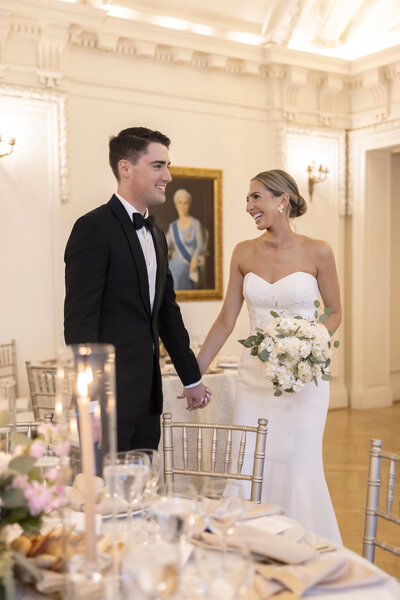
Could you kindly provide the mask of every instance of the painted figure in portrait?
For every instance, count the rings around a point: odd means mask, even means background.
[[[192,202],[192,197],[188,190],[181,188],[174,193],[173,199],[176,210],[178,214],[178,218],[169,224],[167,235],[167,239],[169,254],[169,266],[173,276],[175,289],[180,290],[187,290],[196,289],[199,285],[202,272],[205,266],[204,255],[205,249],[205,239],[201,222],[190,214],[190,210]]]

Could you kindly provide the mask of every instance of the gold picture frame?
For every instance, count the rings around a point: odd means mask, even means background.
[[[222,300],[222,170],[194,168],[171,166],[170,171],[172,178],[166,189],[166,202],[162,205],[151,207],[150,212],[155,218],[157,225],[166,233],[169,249],[169,267],[176,283],[175,291],[178,301]]]

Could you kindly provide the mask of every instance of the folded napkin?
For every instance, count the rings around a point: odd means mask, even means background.
[[[258,504],[249,501],[244,503],[244,507],[242,513],[238,519],[239,522],[256,518],[284,513],[284,509],[280,506],[275,504]]]
[[[313,549],[305,545],[299,544],[281,536],[272,534],[264,530],[260,536],[253,528],[238,524],[233,534],[228,536],[227,540],[228,546],[244,547],[252,552],[271,559],[277,560],[286,564],[298,564],[317,557],[317,552]],[[203,541],[212,545],[220,545],[221,541],[219,536],[205,531],[199,536]]]
[[[107,491],[102,478],[93,475],[95,490],[95,512],[104,515],[112,513],[121,513],[127,511],[127,503],[118,498],[111,498],[107,495]],[[81,473],[75,477],[72,488],[69,489],[68,496],[69,506],[76,511],[84,511],[84,505],[85,495],[84,491],[85,479]]]
[[[388,576],[382,572],[377,571],[364,563],[353,560],[345,556],[334,556],[336,557],[322,558],[305,564],[289,566],[283,566],[257,565],[254,581],[254,587],[260,598],[264,600],[286,590],[298,598],[302,597],[309,589],[324,591],[330,590],[334,591],[377,584],[386,580]]]

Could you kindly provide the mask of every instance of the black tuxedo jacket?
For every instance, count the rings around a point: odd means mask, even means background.
[[[140,420],[140,416],[147,411],[162,413],[162,388],[159,364],[159,336],[163,342],[184,385],[198,381],[201,377],[195,357],[189,346],[189,337],[183,323],[179,307],[176,303],[172,276],[168,267],[168,254],[165,234],[155,225],[152,232],[157,260],[156,289],[153,310],[150,309],[148,279],[144,256],[134,227],[125,208],[117,197],[113,196],[109,202],[88,213],[77,220],[67,243],[65,254],[65,276],[66,290],[64,320],[64,335],[67,344],[96,342],[114,344],[116,351],[117,419],[122,420]]]

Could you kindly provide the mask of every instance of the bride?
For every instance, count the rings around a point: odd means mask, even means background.
[[[313,317],[315,309],[314,302],[320,293],[324,304],[331,312],[325,326],[335,332],[341,321],[340,293],[333,252],[326,242],[294,233],[290,226],[290,219],[300,216],[306,212],[307,207],[293,178],[282,170],[270,170],[257,175],[251,180],[247,198],[246,211],[262,234],[256,238],[239,243],[233,251],[228,288],[223,306],[206,339],[198,356],[199,369],[204,373],[232,331],[244,300],[248,308],[251,334],[258,328],[264,329],[271,318],[270,311],[283,312],[291,316]],[[329,382],[320,380],[317,385],[308,382],[300,392],[275,397],[272,384],[265,377],[261,362],[245,347],[239,368],[235,419],[235,423],[256,426],[258,418],[268,418],[268,428],[262,502],[281,504],[288,516],[295,518],[305,528],[341,545],[340,534],[324,475],[322,455],[322,441],[329,400]]]

